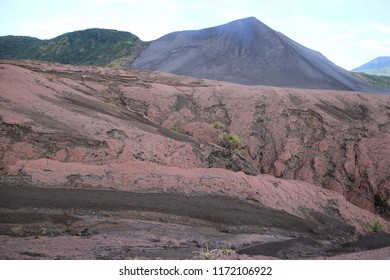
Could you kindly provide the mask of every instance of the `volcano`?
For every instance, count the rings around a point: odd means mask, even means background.
[[[226,81],[246,85],[261,85],[285,87],[317,89],[346,90],[381,93],[385,90],[371,86],[356,78],[347,71],[333,63],[320,53],[305,47],[290,39],[281,33],[272,29],[254,17],[249,17],[218,26],[199,30],[174,32],[166,35],[152,42],[132,64],[132,67],[172,73],[180,75]]]

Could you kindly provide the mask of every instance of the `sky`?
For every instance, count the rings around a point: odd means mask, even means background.
[[[336,64],[348,70],[353,69],[379,56],[390,56],[390,0],[328,0],[324,1],[310,0],[153,0],[70,0],[63,1],[49,0],[0,0],[0,36],[9,35],[20,35],[36,37],[42,39],[51,39],[64,33],[91,28],[104,28],[130,32],[138,36],[141,40],[150,41],[175,31],[200,29],[220,25],[234,20],[251,16],[255,17],[273,29],[282,33],[298,43],[320,52]]]

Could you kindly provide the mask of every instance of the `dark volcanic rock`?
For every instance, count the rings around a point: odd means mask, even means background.
[[[346,90],[354,90],[366,92],[380,92],[384,90],[370,86],[356,78],[347,71],[335,65],[318,52],[309,49],[297,43],[280,33],[273,30],[255,18],[251,17],[219,26],[200,30],[176,32],[166,35],[155,41],[133,62],[133,67],[162,71],[181,75],[227,81],[247,85],[264,85],[288,87]]]

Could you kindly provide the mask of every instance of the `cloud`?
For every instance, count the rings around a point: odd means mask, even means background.
[[[377,40],[360,40],[359,42],[359,46],[360,46],[367,49],[375,51],[379,54],[382,55],[389,55],[390,53],[390,40],[385,41]]]
[[[373,31],[388,34],[390,34],[390,25],[388,25],[380,23],[375,22],[371,22],[366,25]]]
[[[36,36],[42,39],[50,39],[67,32],[69,32],[98,26],[91,26],[90,22],[97,22],[103,19],[102,18],[96,17],[86,17],[82,18],[78,17],[66,17],[68,18],[44,19],[40,21],[35,21],[25,22],[23,26],[23,30],[28,30],[28,33],[32,36]],[[43,36],[40,34],[44,34]]]

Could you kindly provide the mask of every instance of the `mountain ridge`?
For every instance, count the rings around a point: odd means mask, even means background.
[[[50,61],[54,61],[66,64],[103,66],[113,64],[115,65],[116,61],[125,58],[131,61],[147,44],[147,42],[143,42],[135,35],[129,32],[107,29],[91,28],[89,29],[70,32],[63,34],[51,39],[43,40],[34,37],[22,36],[8,36],[0,37],[0,58],[5,59],[30,59]]]
[[[52,39],[44,40],[32,37],[22,36],[8,36],[0,37],[0,59],[25,59],[53,61],[65,64],[82,65],[133,67],[174,73],[174,74],[232,82],[247,85],[260,85],[299,88],[312,88],[338,90],[348,90],[366,92],[390,94],[387,90],[370,85],[330,61],[322,53],[310,49],[294,41],[281,33],[274,30],[254,17],[248,17],[217,26],[198,30],[177,31],[163,36],[156,40],[149,42],[142,41],[135,35],[129,32],[95,28],[65,33]]]
[[[362,72],[367,74],[381,76],[385,76],[390,77],[390,56],[380,56],[352,70],[354,72]]]

